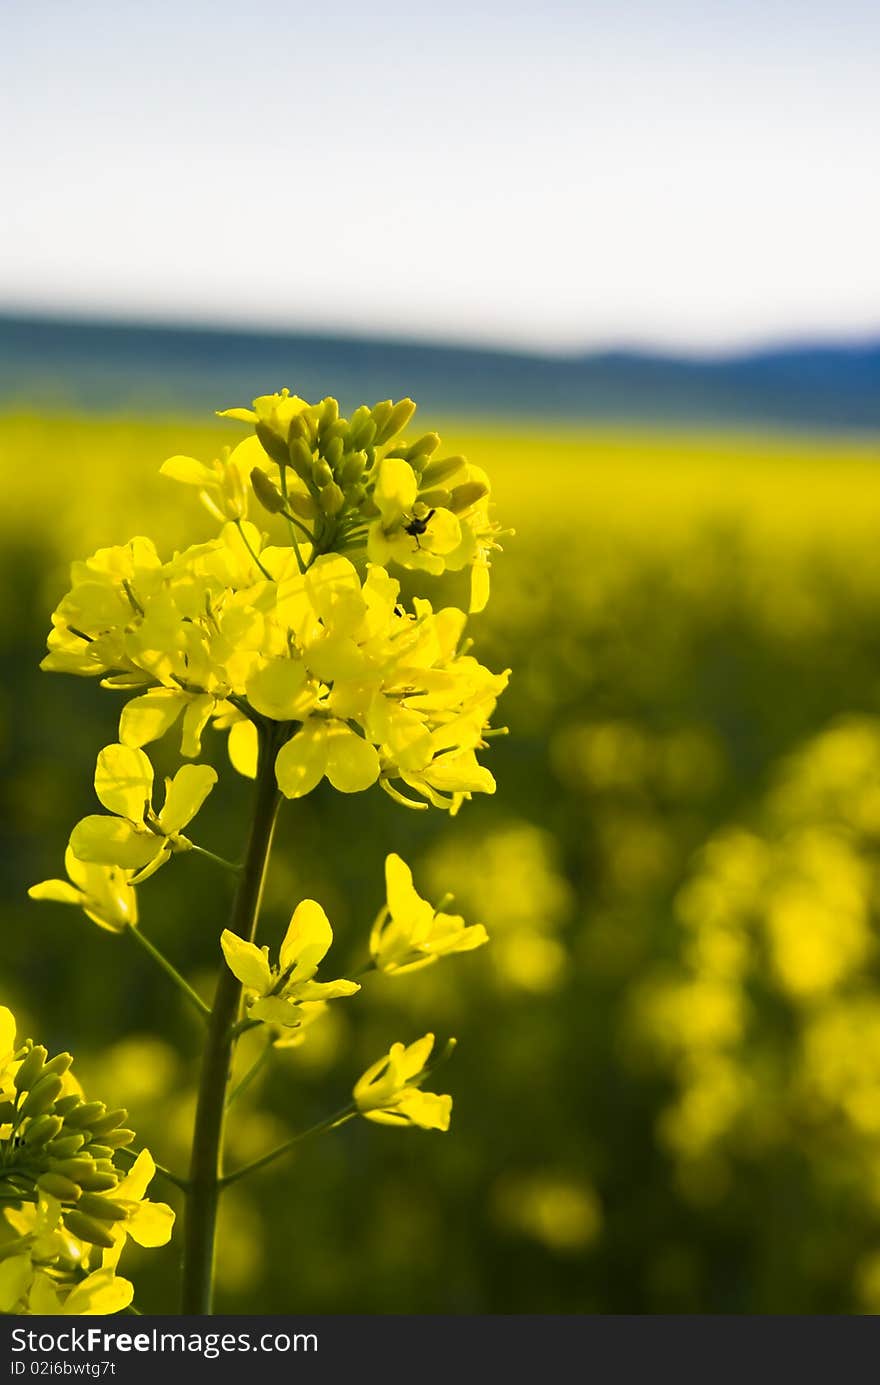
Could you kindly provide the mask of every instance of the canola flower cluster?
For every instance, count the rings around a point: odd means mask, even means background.
[[[54,613],[43,670],[92,677],[125,696],[116,741],[99,750],[93,781],[100,808],[74,825],[65,855],[67,877],[31,886],[31,898],[72,904],[108,933],[134,933],[206,1016],[211,1010],[140,932],[137,889],[175,856],[195,851],[239,872],[193,840],[190,826],[219,779],[214,768],[196,761],[208,726],[226,732],[228,756],[235,771],[253,778],[270,767],[281,795],[297,800],[326,778],[337,791],[357,794],[378,783],[395,801],[409,808],[439,807],[453,814],[475,793],[494,793],[495,780],[477,756],[488,744],[490,720],[509,673],[492,674],[471,655],[464,610],[415,597],[408,608],[388,567],[440,573],[471,569],[471,611],[483,609],[489,593],[489,562],[501,531],[490,515],[489,478],[460,457],[437,458],[438,436],[402,437],[416,407],[408,400],[362,408],[345,420],[331,398],[313,406],[285,391],[224,415],[254,424],[254,434],[210,465],[177,455],[162,466],[165,476],[195,487],[221,532],[164,560],[150,539],[141,536],[72,564],[70,588]],[[153,1171],[148,1154],[140,1155],[121,1192],[107,1155],[83,1185],[72,1177],[87,1161],[90,1146],[48,1109],[40,1105],[48,1162],[33,1182],[37,1241],[42,1248],[72,1235],[104,1249],[100,1283],[86,1276],[62,1311],[88,1312],[100,1288],[101,1311],[116,1311],[128,1301],[112,1274],[119,1225],[141,1225],[129,1208]],[[334,937],[322,905],[308,898],[297,904],[274,962],[268,948],[227,928],[219,941],[228,971],[241,988],[240,1022],[223,1040],[233,1044],[239,1030],[264,1025],[270,1047],[296,1044],[328,1002],[354,996],[361,988],[358,980],[316,977]],[[419,896],[407,863],[393,853],[386,858],[386,900],[369,934],[370,970],[399,975],[486,943],[486,930]],[[350,1105],[323,1129],[359,1115],[373,1122],[447,1131],[452,1098],[421,1089],[454,1040],[432,1061],[434,1035],[407,1044],[395,1043],[354,1085]],[[177,727],[185,761],[157,796],[147,746]],[[273,544],[248,515],[252,502],[287,523],[287,544]],[[78,1103],[69,1121],[106,1142],[122,1143],[103,1107],[90,1128]],[[49,1300],[26,1278],[23,1258],[10,1279],[16,1303]],[[34,1159],[42,1151],[34,1135],[18,1132],[13,1101],[11,1139]],[[45,1093],[62,1081],[51,1067],[41,1079]]]
[[[340,792],[355,793],[377,783],[408,807],[438,806],[454,813],[474,792],[494,793],[494,778],[477,757],[508,673],[492,674],[467,651],[465,612],[417,598],[408,611],[385,564],[433,572],[470,565],[477,583],[473,606],[480,607],[487,596],[488,553],[496,545],[497,526],[488,517],[488,482],[459,457],[428,464],[436,434],[406,447],[396,441],[413,405],[381,406],[349,421],[339,419],[334,400],[313,408],[284,394],[255,401],[255,412],[231,411],[256,420],[256,434],[210,467],[191,458],[171,458],[164,473],[194,485],[223,526],[216,540],[192,546],[163,563],[150,539],[139,537],[72,565],[71,586],[55,613],[43,669],[102,679],[103,686],[131,694],[119,722],[119,744],[138,750],[181,722],[183,756],[196,758],[207,723],[229,731],[229,759],[243,775],[255,774],[260,719],[281,723],[289,732],[275,759],[279,787],[289,799],[307,795],[325,777]],[[249,493],[265,500],[272,467],[291,542],[274,547],[246,516]],[[148,819],[146,830],[162,836],[162,824]],[[329,490],[339,507],[327,511]]]
[[[158,1247],[170,1240],[175,1216],[170,1207],[144,1198],[156,1168],[148,1151],[141,1151],[124,1172],[114,1161],[134,1140],[124,1109],[108,1110],[102,1101],[87,1101],[71,1070],[72,1057],[65,1052],[50,1059],[45,1048],[17,1037],[15,1019],[7,1007],[0,1007],[0,1209],[4,1214],[6,1237],[0,1240],[0,1312],[46,1315],[114,1313],[132,1302],[133,1286],[116,1271],[127,1237],[146,1247]]]

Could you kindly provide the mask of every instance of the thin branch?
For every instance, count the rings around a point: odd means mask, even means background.
[[[164,955],[140,930],[137,926],[133,925],[127,929],[128,934],[136,939],[139,944],[170,978],[199,1012],[203,1019],[209,1016],[211,1012],[210,1008]]]
[[[264,566],[251,544],[244,530],[241,519],[236,519],[234,522],[240,534],[246,548],[250,556],[257,567],[266,579],[272,581],[272,576]]]
[[[354,1103],[350,1103],[323,1121],[294,1136],[266,1154],[234,1171],[221,1180],[221,1187],[226,1187],[268,1165],[281,1157],[307,1138],[337,1128],[358,1114]]]
[[[190,850],[195,853],[219,866],[229,872],[239,874],[242,868],[241,865],[230,861],[190,841]]]
[[[265,1045],[253,1063],[241,1079],[228,1095],[226,1102],[227,1108],[242,1094],[257,1076],[271,1056],[273,1046],[271,1038]]]

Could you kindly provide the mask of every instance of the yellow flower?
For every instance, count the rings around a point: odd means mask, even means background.
[[[65,854],[65,868],[70,880],[51,879],[29,887],[28,894],[33,900],[47,900],[75,905],[83,909],[89,919],[108,931],[122,933],[130,926],[136,926],[138,920],[136,894],[131,882],[133,872],[112,866],[87,863],[78,859],[69,846]]]
[[[73,828],[69,847],[79,861],[137,872],[131,878],[134,884],[145,880],[170,859],[173,853],[191,849],[191,843],[180,832],[198,812],[217,780],[216,770],[205,765],[183,765],[172,779],[166,780],[165,804],[157,815],[152,809],[153,767],[142,749],[116,744],[104,748],[98,755],[94,784],[97,797],[113,816],[91,815],[83,819]]]
[[[451,1096],[422,1092],[418,1085],[427,1075],[424,1068],[434,1046],[434,1035],[429,1033],[409,1046],[399,1043],[393,1044],[388,1054],[369,1067],[354,1087],[353,1095],[360,1114],[377,1123],[399,1126],[416,1126],[423,1129],[445,1131],[449,1128],[452,1104]]]
[[[299,904],[293,914],[280,949],[278,967],[271,966],[268,947],[259,947],[226,929],[221,936],[221,946],[228,966],[246,989],[249,1018],[287,1027],[298,1027],[302,1022],[300,1004],[351,996],[361,989],[358,983],[342,979],[321,983],[313,979],[332,942],[333,932],[325,912],[317,902],[307,899]]]
[[[245,519],[247,515],[250,471],[261,461],[263,454],[256,438],[249,438],[232,450],[224,449],[220,457],[208,465],[188,456],[176,455],[165,461],[160,469],[160,474],[198,489],[200,500],[211,515],[221,522]]]
[[[390,974],[410,971],[435,963],[441,956],[472,950],[488,942],[488,934],[482,925],[467,926],[462,917],[438,911],[415,891],[411,870],[399,856],[393,853],[387,856],[385,864],[387,903],[377,918],[370,936],[370,951],[377,969]]]
[[[126,1213],[125,1219],[113,1223],[110,1230],[115,1242],[113,1250],[105,1252],[104,1265],[115,1268],[128,1236],[143,1248],[154,1248],[167,1244],[173,1232],[175,1214],[168,1204],[151,1202],[144,1196],[156,1172],[156,1166],[148,1150],[142,1150],[126,1176],[121,1179],[110,1195],[112,1202],[122,1207]]]

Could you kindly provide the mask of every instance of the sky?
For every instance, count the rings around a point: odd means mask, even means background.
[[[0,310],[311,329],[473,342],[565,353],[637,345],[689,353],[734,351],[761,342],[820,337],[849,338],[880,332],[880,7],[872,0],[619,0],[615,3],[499,0],[277,2],[53,0],[14,6],[6,0],[1,91]]]

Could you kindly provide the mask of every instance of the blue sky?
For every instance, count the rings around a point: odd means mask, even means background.
[[[856,335],[880,329],[880,94],[880,7],[865,0],[765,0],[533,4],[327,0],[311,7],[260,0],[246,4],[42,0],[4,15],[3,187],[0,307],[380,332],[566,350],[637,342],[688,351],[733,349],[755,341],[813,335]]]

